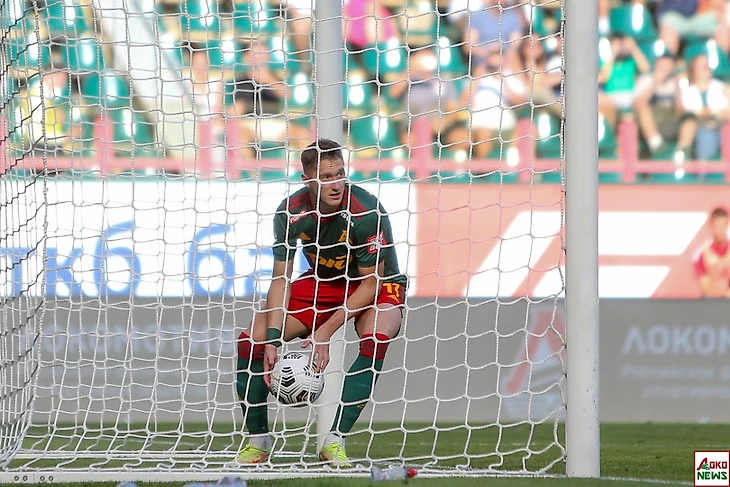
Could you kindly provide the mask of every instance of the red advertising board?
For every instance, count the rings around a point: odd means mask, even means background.
[[[547,296],[560,293],[565,279],[560,270],[566,258],[562,250],[565,227],[562,215],[564,197],[559,186],[500,186],[420,185],[417,192],[418,225],[416,274],[413,278],[415,294],[419,296],[469,297],[491,297]],[[706,218],[713,207],[730,205],[730,189],[725,186],[616,186],[601,186],[599,195],[599,294],[603,297],[693,298],[701,296],[693,265],[696,256],[709,237]]]

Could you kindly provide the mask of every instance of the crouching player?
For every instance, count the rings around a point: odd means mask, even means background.
[[[352,428],[370,397],[383,363],[389,342],[400,331],[407,279],[399,270],[389,218],[377,198],[365,190],[347,182],[341,148],[336,142],[321,138],[304,149],[301,158],[305,187],[284,200],[278,208],[274,218],[275,237],[273,279],[267,297],[265,310],[255,315],[252,325],[240,335],[238,345],[237,389],[244,415],[248,440],[235,460],[240,464],[255,464],[268,460],[272,446],[266,406],[270,373],[277,359],[277,347],[284,341],[313,335],[313,363],[318,371],[323,371],[329,361],[329,341],[334,333],[353,316],[359,340],[359,353],[346,375],[340,406],[319,457],[330,466],[344,468],[352,466],[345,452],[345,436]],[[305,257],[312,268],[290,283],[297,240],[301,240]]]

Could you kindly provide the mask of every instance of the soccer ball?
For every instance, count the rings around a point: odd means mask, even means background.
[[[270,391],[275,398],[284,405],[303,406],[315,401],[322,393],[324,386],[324,379],[322,375],[315,372],[310,363],[310,355],[297,352],[287,352],[277,361],[270,375]]]

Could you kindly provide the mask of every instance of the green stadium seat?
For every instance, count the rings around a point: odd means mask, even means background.
[[[237,38],[256,38],[260,35],[282,35],[284,31],[280,16],[277,7],[270,5],[267,1],[253,0],[234,0],[232,14],[234,31]]]
[[[0,27],[6,39],[10,37],[22,37],[34,31],[33,18],[33,9],[28,1],[5,1],[0,3]]]
[[[208,40],[205,47],[209,63],[211,69],[235,70],[239,66],[243,65],[242,56],[243,58],[243,50],[239,48],[235,40],[231,39],[225,39],[221,40]]]
[[[649,62],[652,68],[653,68],[657,58],[664,54],[666,47],[662,41],[657,40],[655,41],[643,41],[638,43],[638,46]]]
[[[464,77],[468,72],[468,66],[464,59],[461,48],[453,45],[449,38],[445,37],[441,37],[438,41],[439,73],[441,79],[450,79]]]
[[[603,185],[604,184],[623,184],[623,178],[622,174],[618,173],[599,173],[599,184]]]
[[[76,74],[83,74],[102,71],[105,68],[101,44],[97,38],[84,38],[82,39],[71,39],[66,43],[61,45],[62,57],[68,68],[72,72]]]
[[[542,37],[554,34],[556,32],[560,29],[561,21],[561,8],[548,8],[544,6],[535,6],[532,10],[532,26],[533,32]]]
[[[556,159],[561,157],[560,123],[558,119],[546,112],[539,112],[535,114],[538,132],[538,139],[536,145],[537,157],[545,159]]]
[[[356,156],[361,158],[378,157],[390,157],[393,153],[401,144],[399,137],[400,133],[397,122],[388,117],[382,117],[375,115],[361,117],[348,120],[348,136],[349,140],[347,145],[357,151]]]
[[[375,100],[377,93],[375,89],[376,85],[374,81],[366,81],[367,77],[360,71],[348,72],[348,82],[343,89],[343,107],[345,115],[349,117],[360,117],[364,115],[373,113]]]
[[[269,67],[275,76],[282,79],[303,71],[304,66],[302,60],[293,54],[294,50],[291,40],[280,35],[273,35],[267,38],[267,48],[270,53]]]
[[[132,151],[137,152],[146,150],[149,151],[154,148],[154,136],[152,124],[146,121],[140,112],[128,108],[113,109],[106,112],[113,124],[114,128],[114,140],[116,151]]]
[[[184,0],[181,4],[181,29],[184,40],[200,41],[204,42],[211,38],[215,38],[219,37],[221,29],[219,18],[218,2],[210,0]]]
[[[610,14],[610,21],[611,31],[615,34],[619,34],[632,37],[639,42],[657,40],[658,34],[650,10],[642,5],[631,3],[612,8]]]
[[[697,56],[704,55],[708,57],[709,63],[715,77],[726,80],[730,80],[730,60],[725,52],[719,47],[715,41],[711,40],[696,42],[687,46],[684,51],[685,60],[689,62]]]
[[[40,44],[36,39],[35,33],[31,33],[27,37],[13,38],[6,39],[2,48],[5,52],[7,57],[7,63],[11,68],[11,74],[23,77],[38,70],[39,62],[39,54],[41,57],[41,67],[49,67],[51,64],[51,52],[49,42],[42,41]]]
[[[598,135],[599,139],[598,144],[599,152],[599,156],[604,158],[613,159],[617,158],[617,153],[618,143],[616,139],[614,131],[602,116],[599,123],[599,133]]]
[[[289,86],[290,94],[287,101],[287,108],[289,112],[289,119],[292,123],[305,126],[311,126],[313,115],[313,84],[310,77],[303,73],[296,73],[290,80]]]
[[[438,38],[441,29],[439,13],[434,8],[434,2],[427,0],[421,0],[417,1],[409,0],[407,7],[408,7],[407,14],[403,9],[400,13],[404,14],[397,17],[399,21],[399,29],[401,33],[401,38],[405,39],[407,33],[409,45],[413,47],[422,47],[435,44]]]
[[[75,39],[80,38],[93,31],[93,19],[89,19],[83,9],[79,6],[75,5],[67,0],[47,0],[45,8],[41,9],[41,16],[40,21],[43,28],[48,31],[48,35],[52,38],[60,36],[64,36],[70,39]]]
[[[87,99],[86,104],[95,105],[99,105],[105,108],[118,108],[130,106],[130,87],[127,79],[107,72],[93,73],[86,76],[82,83],[82,96]]]
[[[407,67],[408,57],[408,52],[405,46],[399,45],[399,40],[395,39],[388,42],[374,46],[363,51],[362,55],[363,63],[363,67],[370,73],[381,77],[399,73],[404,73]]]
[[[166,58],[171,57],[177,65],[182,66],[184,65],[184,59],[182,45],[179,39],[173,34],[167,31],[164,26],[160,23],[159,27],[160,31],[159,40],[159,49],[162,57]]]

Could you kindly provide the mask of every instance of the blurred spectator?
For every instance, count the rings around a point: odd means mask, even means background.
[[[287,28],[291,31],[290,36],[296,51],[296,56],[302,59],[306,59],[308,52],[311,48],[312,24],[316,0],[281,0],[280,4],[283,10],[283,15],[286,19]]]
[[[680,111],[677,103],[679,90],[679,78],[676,72],[676,64],[673,56],[667,52],[656,60],[653,73],[643,74],[636,82],[634,108],[638,121],[640,132],[647,144],[651,153],[655,154],[666,150],[666,141],[676,141],[679,133],[680,119]]]
[[[287,93],[284,81],[278,77],[270,67],[271,59],[271,52],[266,44],[265,36],[261,35],[244,50],[242,62],[244,70],[237,74],[234,86],[234,115],[244,115],[255,114],[260,116],[278,114],[281,108],[281,102],[286,97]]]
[[[695,271],[703,297],[730,297],[730,244],[728,240],[728,212],[723,208],[717,208],[712,211],[708,223],[712,236],[712,240],[704,246],[695,264]]]
[[[633,38],[616,35],[610,42],[610,54],[600,70],[599,75],[599,85],[603,85],[603,94],[599,96],[599,111],[606,119],[611,128],[615,129],[617,121],[618,111],[625,111],[632,108],[635,94],[634,89],[637,75],[650,72],[651,67],[647,59]]]
[[[210,124],[212,159],[219,171],[225,159],[224,134],[225,123],[224,114],[224,83],[220,70],[217,78],[211,77],[212,73],[208,56],[208,51],[203,45],[191,43],[189,47],[189,58],[190,76],[188,80],[193,99],[193,111],[197,119],[201,122]]]
[[[218,123],[222,120],[224,96],[224,85],[222,77],[212,78],[210,64],[207,50],[203,45],[197,44],[190,44],[189,48],[190,56],[189,62],[190,70],[190,85],[193,96],[194,110],[196,115],[201,120],[208,120],[215,119]]]
[[[562,118],[562,106],[560,102],[562,77],[562,57],[555,52],[551,53],[546,52],[543,42],[538,35],[534,35],[521,42],[518,59],[520,63],[515,71],[525,72],[525,84],[531,96],[532,103],[538,108],[543,108],[558,118]]]
[[[598,20],[599,34],[604,36],[610,33],[610,20],[611,0],[598,0],[599,19]]]
[[[693,38],[700,38],[704,39],[715,38],[719,46],[726,52],[730,49],[730,27],[727,23],[727,9],[725,0],[658,0],[656,15],[660,31],[660,37],[670,52],[676,55],[679,51],[681,41]]]
[[[516,126],[517,118],[512,107],[526,102],[529,95],[521,77],[512,70],[507,58],[501,58],[499,51],[492,51],[487,56],[484,63],[479,64],[474,67],[473,74],[474,78],[469,89],[465,90],[463,94],[463,103],[471,108],[471,132],[475,158],[486,158],[492,149],[494,142],[499,141],[509,140],[509,134]]]
[[[286,84],[271,68],[271,53],[266,42],[266,37],[262,35],[249,45],[244,52],[243,59],[244,71],[238,74],[234,82],[233,97],[233,105],[229,110],[229,115],[239,120],[237,138],[243,143],[237,148],[250,157],[256,157],[257,150],[264,141],[288,141],[292,147],[298,147],[310,138],[308,127],[293,123],[283,113],[284,100],[289,94]]]
[[[69,137],[72,133],[70,119],[69,89],[70,85],[68,71],[62,68],[43,72],[40,81],[36,78],[28,79],[27,94],[21,100],[22,114],[23,118],[30,118],[30,123],[25,126],[30,129],[27,134],[29,140],[37,149],[54,151],[67,147],[71,141]]]
[[[486,0],[449,0],[447,8],[446,17],[448,21],[458,26],[458,28],[465,31],[469,22],[470,15],[486,8]]]
[[[403,134],[403,143],[411,147],[418,145],[417,138],[414,128],[416,122],[420,117],[428,120],[431,131],[428,142],[435,140],[444,129],[443,125],[444,113],[454,109],[454,104],[458,101],[457,80],[440,80],[437,76],[438,59],[435,49],[421,48],[410,52],[408,85],[411,86],[405,94],[405,104],[408,115],[408,127],[404,127]]]
[[[399,34],[397,22],[390,11],[377,0],[347,0],[344,6],[344,15],[346,20],[343,24],[345,38],[350,50],[360,51],[379,44],[386,43],[390,40],[399,38]]]
[[[464,38],[465,46],[470,52],[472,63],[482,62],[493,51],[502,52],[510,65],[515,66],[518,62],[518,50],[519,40],[525,37],[527,30],[527,22],[519,8],[506,8],[502,4],[503,0],[482,0],[485,9],[472,12],[470,21],[464,31]]]
[[[695,157],[700,160],[707,160],[716,156],[720,149],[722,141],[721,136],[722,126],[730,120],[730,91],[727,85],[714,78],[707,56],[701,55],[696,57],[691,61],[688,80],[680,86],[680,100],[681,108],[684,114],[680,129],[677,150],[675,161],[682,162],[687,158],[687,154],[694,144]]]

